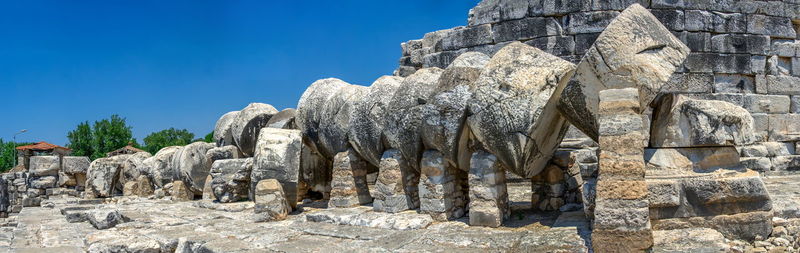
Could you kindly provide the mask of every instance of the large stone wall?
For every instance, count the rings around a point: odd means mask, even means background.
[[[396,75],[407,76],[421,68],[434,67],[444,68],[463,52],[477,51],[491,55],[512,41],[521,41],[572,62],[576,63],[610,21],[631,4],[638,3],[646,7],[692,50],[683,67],[678,69],[662,92],[688,93],[697,98],[727,101],[746,108],[754,117],[758,143],[742,153],[742,160],[750,167],[766,174],[782,174],[800,169],[800,107],[800,44],[797,40],[797,30],[800,26],[800,2],[792,0],[776,1],[726,1],[623,0],[619,1],[597,0],[484,0],[469,12],[468,25],[424,34],[422,39],[402,43],[402,55]],[[580,135],[573,130],[567,137]]]

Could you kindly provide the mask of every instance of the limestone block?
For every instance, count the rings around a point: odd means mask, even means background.
[[[768,238],[773,228],[771,224],[772,212],[757,211],[757,212],[736,213],[736,214],[686,218],[680,218],[653,220],[653,228],[659,230],[670,230],[695,227],[702,227],[711,228],[718,231],[730,240],[738,240],[751,241],[758,237],[763,238]]]
[[[357,155],[354,150],[350,149],[347,151],[341,152],[334,157],[332,177],[333,176],[331,184],[332,189],[328,207],[339,208],[344,208],[357,206],[369,203],[373,201],[368,188],[366,180],[366,175],[371,165]]]
[[[245,156],[251,157],[253,155],[259,132],[262,128],[266,126],[272,116],[278,112],[272,105],[260,103],[251,103],[239,112],[231,123],[230,130],[235,144]],[[201,180],[205,179],[205,175],[200,179]]]
[[[576,50],[576,44],[574,36],[548,36],[544,37],[536,38],[525,42],[525,44],[538,48],[548,53],[559,56],[564,56],[571,55],[575,54]]]
[[[755,34],[768,35],[772,37],[793,39],[796,38],[796,33],[789,18],[756,14],[751,14],[747,16],[747,33]]]
[[[263,128],[259,137],[258,144],[256,148],[252,172],[250,176],[250,198],[254,199],[254,191],[257,183],[262,180],[267,179],[276,179],[282,184],[282,188],[291,207],[295,208],[297,202],[301,200],[298,194],[298,184],[300,183],[301,165],[301,157],[304,147],[301,134],[299,130],[280,129],[272,128]]]
[[[675,73],[670,77],[669,81],[662,86],[661,91],[663,93],[669,93],[673,92],[678,93],[712,93],[714,90],[713,83],[714,85],[714,75],[705,73]]]
[[[797,56],[798,50],[800,47],[800,43],[793,39],[772,39],[771,42],[772,42],[770,54],[773,55],[785,57],[793,57]]]
[[[131,154],[128,158],[123,161],[120,168],[119,177],[117,186],[120,191],[124,185],[128,182],[134,181],[141,175],[145,175],[146,173],[144,170],[144,160],[153,156],[149,153],[145,152],[140,152]]]
[[[287,108],[282,110],[271,117],[267,123],[267,127],[273,128],[286,129],[296,129],[297,127],[295,123],[296,109],[292,108]]]
[[[456,206],[456,199],[461,192],[457,190],[456,185],[455,168],[445,161],[441,153],[435,150],[426,150],[423,155],[420,166],[421,170],[421,174],[419,187],[420,211],[422,213],[430,214],[435,220],[444,221],[461,217],[464,213],[464,206]]]
[[[92,162],[87,170],[87,178],[86,185],[87,191],[90,191],[94,193],[96,197],[110,197],[114,194],[119,177],[120,170],[123,162],[133,155],[119,155],[111,157],[97,159]]]
[[[713,52],[722,53],[745,53],[761,55],[766,55],[770,49],[770,39],[768,36],[758,35],[734,34],[719,34],[721,35],[716,35],[711,38]]]
[[[747,25],[746,14],[738,13],[731,13],[713,12],[713,31],[717,33],[745,33],[747,29]]]
[[[454,29],[446,36],[441,39],[441,50],[455,50],[459,49],[493,43],[492,29],[491,25],[486,24],[475,26],[459,27]]]
[[[745,145],[752,144],[755,140],[753,133],[753,118],[745,109],[724,101],[696,100],[680,95],[668,95],[663,98],[655,112],[651,138],[650,143],[652,147],[680,147]]]
[[[215,125],[214,134],[214,139],[219,147],[230,145],[234,145],[233,135],[231,131],[231,127],[233,122],[237,117],[240,111],[232,111],[227,113],[222,116],[218,120]]]
[[[529,0],[529,16],[564,16],[562,15],[585,10],[589,10],[591,6],[591,1],[573,0],[566,0],[562,1],[556,0]]]
[[[173,200],[178,201],[188,201],[193,200],[195,195],[192,189],[186,184],[182,181],[178,180],[173,182],[172,182],[170,187],[165,186],[164,188],[169,190],[169,194]]]
[[[58,180],[57,185],[59,187],[73,187],[77,186],[77,181],[75,176],[71,174],[68,174],[63,172],[59,172]]]
[[[518,42],[514,42],[505,47],[491,58],[474,84],[476,88],[468,107],[472,114],[466,119],[471,133],[478,141],[513,173],[528,177],[538,174],[544,167],[566,132],[568,125],[555,107],[562,90],[574,69],[574,65],[557,57],[548,54],[538,49]]]
[[[477,5],[469,11],[468,25],[473,26],[492,23],[504,20],[511,20],[523,18],[528,14],[529,1],[499,0],[480,1]]]
[[[795,141],[800,140],[800,114],[768,114],[769,124],[769,141]]]
[[[179,146],[171,146],[160,149],[155,155],[144,160],[142,169],[151,178],[155,188],[161,188],[165,185],[175,180],[176,171],[172,165],[173,156],[184,147]]]
[[[31,156],[30,159],[30,164],[29,173],[33,176],[56,176],[61,168],[59,156]]]
[[[2,178],[0,178],[0,212],[5,213],[10,213],[10,206],[11,208],[9,189],[9,183],[6,179]]]
[[[510,216],[510,210],[508,204],[508,195],[505,177],[505,170],[503,166],[495,156],[483,150],[479,150],[473,154],[470,161],[469,182],[469,211],[470,225],[477,226],[497,227],[501,225],[504,219]]]
[[[417,186],[419,181],[419,175],[406,162],[401,155],[398,150],[391,149],[386,151],[380,161],[378,176],[375,186],[373,207],[375,211],[395,213],[407,210],[412,210],[419,207],[419,190]]]
[[[341,80],[333,78],[329,78],[316,81],[308,87],[301,97],[299,102],[295,121],[305,138],[308,138],[310,147],[327,158],[332,158],[336,153],[327,146],[321,145],[323,138],[323,129],[322,125],[324,121],[333,119],[336,115],[336,109],[340,108],[346,102],[350,102],[345,98],[353,94],[354,88],[342,93],[338,91],[351,85]],[[339,135],[337,140],[346,139]],[[327,111],[326,107],[335,108]],[[332,115],[325,113],[332,110]],[[335,98],[340,95],[342,98]],[[341,147],[332,147],[336,149]],[[338,103],[331,103],[334,101]]]
[[[794,143],[790,142],[765,142],[761,144],[766,148],[768,157],[783,156],[794,155],[796,152]]]
[[[427,102],[434,93],[443,70],[438,68],[425,68],[404,79],[393,96],[389,104],[389,111],[384,127],[384,134],[389,145],[383,148],[391,148],[399,150],[404,159],[408,161],[419,161],[422,152],[421,147],[422,142],[419,129],[423,122],[421,111]],[[418,162],[409,162],[410,166],[416,171],[418,171]]]
[[[743,94],[729,93],[708,93],[702,94],[699,93],[695,94],[685,94],[685,96],[693,99],[708,100],[718,100],[727,102],[744,108],[749,112],[753,114],[762,113],[776,114],[779,113],[788,113],[790,106],[790,100],[789,96],[779,95]],[[756,118],[756,115],[751,115],[755,118]]]
[[[475,82],[489,59],[485,54],[474,52],[469,52],[461,55],[444,71],[439,79],[432,97],[428,98],[430,102],[422,106],[421,111],[422,120],[419,129],[421,140],[426,147],[438,150],[444,155],[446,160],[454,165],[458,164],[462,168],[468,168],[468,154],[459,154],[459,151],[466,150],[465,133],[464,129],[468,103],[475,89]]]
[[[39,189],[43,189],[52,188],[56,186],[57,180],[56,176],[45,176],[41,177],[38,177],[34,178],[30,181],[29,186],[30,188]]]
[[[800,79],[799,77],[784,75],[766,75],[766,92],[770,94],[791,95],[800,95]]]
[[[681,10],[657,10],[653,9],[655,10],[651,10],[652,14],[664,25],[671,30],[676,31],[680,31],[684,30],[685,22],[684,12]],[[624,6],[622,9],[626,8],[628,6]]]
[[[211,186],[212,184],[213,179],[210,174],[206,179],[204,186],[202,198],[203,200],[207,200],[212,201],[210,200],[215,200],[216,198],[214,195],[213,190]]]
[[[580,12],[572,13],[568,14],[570,22],[565,27],[567,34],[576,34],[593,33],[602,32],[620,13],[617,11],[596,11],[592,12]]]
[[[183,182],[191,191],[197,195],[201,195],[205,180],[209,173],[210,166],[206,164],[207,162],[205,155],[208,151],[216,145],[213,144],[200,141],[187,145],[175,152],[171,161],[171,166],[176,174],[175,178]]]
[[[217,200],[223,203],[235,202],[246,198],[250,187],[250,174],[253,167],[253,158],[240,158],[238,159],[230,159],[216,160],[213,164],[209,175],[212,177],[211,188]]]
[[[232,159],[243,158],[243,156],[239,150],[235,145],[228,145],[226,146],[210,148],[205,154],[206,163],[205,164],[208,168],[209,172],[213,163],[218,160],[227,159]]]
[[[663,84],[667,82],[672,74],[688,55],[689,49],[674,36],[651,14],[640,5],[632,5],[618,16],[608,25],[578,66],[574,79],[564,90],[559,102],[559,109],[571,123],[596,141],[598,136],[597,114],[598,96],[600,90],[609,89],[636,88],[641,94],[639,98],[640,112],[645,110],[657,95]]]
[[[764,157],[768,156],[768,151],[766,146],[762,144],[756,144],[752,145],[742,146],[737,146],[736,148],[742,157]]]
[[[383,134],[384,122],[387,114],[389,114],[388,103],[402,82],[403,78],[391,76],[382,76],[370,85],[368,93],[363,96],[361,100],[355,102],[351,111],[350,121],[349,140],[352,147],[365,159],[374,165],[379,165],[381,156],[384,149],[382,140]]]
[[[119,213],[119,211],[115,209],[98,209],[90,212],[87,217],[90,224],[97,229],[101,230],[106,229],[112,228],[121,223],[127,222],[130,220],[123,215]]]
[[[562,28],[558,21],[551,17],[534,17],[532,18],[528,18],[506,21],[495,24],[491,27],[495,42],[500,42],[520,40],[524,40],[548,36],[559,36],[563,34]]]
[[[753,77],[744,75],[732,74],[718,74],[714,76],[714,91],[718,93],[755,93],[755,82]]]
[[[63,163],[61,171],[65,173],[72,174],[85,174],[91,162],[89,157],[81,156],[65,156],[61,158]]]
[[[800,171],[800,155],[791,155],[789,156],[779,156],[771,158],[772,170],[780,174],[787,172],[795,172]]]
[[[575,54],[582,55],[584,55],[591,47],[598,37],[599,37],[600,33],[590,33],[586,34],[579,34],[575,35]],[[577,61],[570,61],[574,63]]]
[[[266,179],[258,182],[255,187],[255,211],[258,221],[272,221],[285,220],[291,210],[291,208],[286,198],[282,188],[281,183],[274,179]]]

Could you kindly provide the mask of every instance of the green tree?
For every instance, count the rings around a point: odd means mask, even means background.
[[[4,142],[3,139],[0,139],[0,173],[7,171],[13,168],[17,163],[17,157],[15,149],[18,146],[27,145],[31,143],[24,143]]]
[[[94,121],[92,144],[93,150],[92,159],[95,159],[105,157],[108,152],[118,149],[136,141],[132,137],[132,128],[126,125],[126,119],[115,114],[110,117],[110,119],[104,119],[100,121]]]
[[[181,146],[189,144],[193,141],[194,134],[185,129],[180,129],[170,128],[168,129],[152,133],[143,139],[145,145],[144,149],[152,154],[154,154],[160,150],[165,147],[172,146]]]
[[[69,132],[67,136],[69,141],[67,147],[73,150],[72,155],[79,156],[91,156],[94,154],[93,143],[93,135],[91,127],[89,125],[88,121],[79,124],[75,130]]]
[[[214,131],[211,131],[211,132],[206,135],[205,134],[204,141],[210,143],[215,143],[214,136]]]

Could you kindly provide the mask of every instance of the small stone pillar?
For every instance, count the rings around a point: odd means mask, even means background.
[[[418,184],[419,179],[417,175],[401,156],[399,150],[391,149],[384,152],[380,162],[378,177],[376,183],[375,200],[373,204],[374,210],[384,212],[395,213],[407,210],[412,210],[419,207]]]
[[[436,220],[442,221],[461,217],[464,213],[463,201],[460,201],[461,193],[459,182],[457,182],[455,169],[444,159],[439,151],[435,150],[428,150],[423,153],[422,159],[420,164],[421,174],[421,178],[419,186],[420,204],[421,202],[420,211],[423,213],[429,214]]]
[[[504,219],[510,216],[510,210],[508,206],[508,197],[505,174],[505,169],[495,156],[482,149],[472,154],[470,161],[469,182],[469,211],[470,225],[477,226],[499,227],[502,223]]]
[[[341,208],[353,207],[372,202],[373,198],[370,195],[366,179],[366,175],[370,165],[367,161],[360,158],[352,148],[348,148],[348,150],[337,154],[334,158],[333,165],[331,186],[332,188],[328,207]]]
[[[258,182],[254,190],[254,199],[255,205],[254,212],[256,213],[255,218],[257,222],[266,221],[277,221],[286,219],[291,208],[282,187],[281,183],[275,179],[266,179]]]
[[[612,89],[600,91],[599,95],[600,99],[598,111],[600,157],[599,158],[599,174],[596,189],[596,204],[594,212],[594,223],[592,237],[594,252],[644,251],[652,246],[653,240],[649,216],[648,189],[645,180],[644,147],[645,140],[642,116],[638,113],[640,107],[639,92],[635,87],[624,89]]]

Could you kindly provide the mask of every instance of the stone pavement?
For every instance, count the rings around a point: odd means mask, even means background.
[[[0,252],[267,252],[541,252],[589,252],[591,232],[582,210],[567,212],[535,212],[526,207],[529,203],[524,192],[531,185],[522,181],[508,184],[513,216],[498,228],[469,227],[467,217],[455,221],[437,222],[426,215],[411,211],[394,214],[373,212],[369,206],[337,209],[325,209],[325,202],[306,202],[297,206],[302,210],[291,213],[286,221],[256,223],[252,202],[222,204],[202,201],[174,202],[168,199],[149,199],[133,197],[114,198],[98,204],[69,197],[56,197],[44,202],[46,207],[27,207],[19,214],[0,221]],[[677,250],[700,250],[706,252],[729,251],[735,243],[727,240],[714,230],[698,228],[654,232],[654,252],[673,252]],[[75,221],[76,213],[87,212],[100,208],[114,208],[131,220],[109,229],[97,230],[87,222],[68,222],[66,216]],[[779,202],[800,200],[799,188],[800,176],[783,176],[764,179]],[[797,208],[798,202],[785,208]]]

